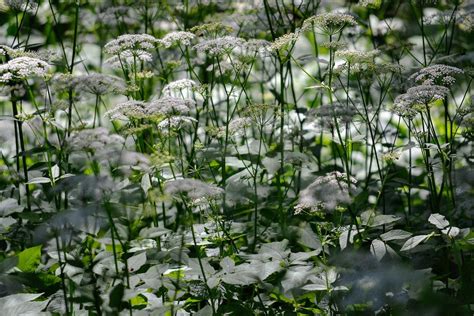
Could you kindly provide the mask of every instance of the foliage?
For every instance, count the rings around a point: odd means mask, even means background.
[[[0,248],[0,309],[4,315],[271,315],[473,315],[474,250],[473,93],[474,8],[470,1],[366,0],[150,1],[95,1],[20,0],[0,2]]]

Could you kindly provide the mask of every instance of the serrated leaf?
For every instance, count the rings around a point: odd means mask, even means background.
[[[414,248],[427,239],[430,235],[417,235],[419,236],[415,236],[407,240],[403,246],[402,245],[401,251],[407,251]]]
[[[412,233],[402,230],[396,229],[397,230],[392,230],[380,235],[380,237],[383,241],[400,240],[406,239],[413,235],[412,234]]]
[[[431,224],[435,225],[438,229],[443,229],[450,225],[448,220],[446,220],[445,216],[442,215],[438,213],[434,213],[436,214],[431,214],[428,220]]]

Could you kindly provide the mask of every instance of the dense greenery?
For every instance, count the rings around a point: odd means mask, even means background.
[[[474,6],[470,0],[331,0],[207,0],[113,1],[3,0],[0,4],[0,315],[283,315],[472,315],[474,311],[474,183],[473,158],[474,118],[473,114]]]

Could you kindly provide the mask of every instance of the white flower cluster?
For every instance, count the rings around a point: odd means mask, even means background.
[[[199,202],[203,200],[203,199],[208,200],[218,199],[224,192],[224,190],[214,185],[195,179],[177,179],[166,182],[164,192],[168,195],[178,200],[187,199],[191,200],[191,202]]]
[[[115,107],[107,111],[104,115],[109,118],[114,120],[115,119],[138,119],[143,118],[147,116],[146,103],[142,101],[130,100],[125,102],[117,104]]]
[[[120,78],[102,74],[100,73],[91,73],[86,75],[82,75],[75,78],[77,82],[77,90],[96,95],[103,95],[114,92],[121,92],[125,90],[125,84]]]
[[[25,79],[32,76],[37,76],[44,77],[49,69],[49,64],[40,59],[28,57],[19,57],[15,58],[0,66],[0,82],[6,82],[14,80],[20,80]]]
[[[15,11],[30,13],[34,13],[37,9],[38,7],[38,3],[37,5],[36,1],[30,0],[5,0],[5,4],[11,9]]]
[[[147,102],[132,100],[117,104],[116,106],[105,113],[105,115],[111,119],[134,119],[149,118],[163,115],[168,117],[175,115],[189,112],[195,104],[195,100],[167,96]]]
[[[197,120],[192,117],[186,116],[176,115],[174,116],[170,116],[162,120],[157,126],[160,131],[165,134],[166,134],[171,130],[175,130],[191,124],[197,122]]]
[[[340,57],[345,60],[349,63],[351,64],[358,63],[371,62],[376,56],[380,54],[379,50],[364,51],[348,50],[340,50],[336,52],[336,56]]]
[[[268,50],[272,52],[276,52],[287,48],[295,43],[299,37],[299,32],[297,31],[295,32],[286,34],[278,38],[273,42],[269,45]]]
[[[171,95],[172,91],[180,91],[180,92],[184,90],[195,90],[199,86],[194,80],[188,79],[181,79],[168,83],[163,89],[163,93],[167,95]]]
[[[124,34],[113,40],[107,43],[104,48],[107,53],[112,54],[118,54],[125,51],[129,51],[140,50],[149,51],[155,48],[155,46],[159,41],[154,37],[150,35],[146,34]]]
[[[153,36],[146,34],[125,34],[109,42],[105,46],[105,52],[114,56],[106,61],[113,66],[122,66],[125,64],[129,65],[135,62],[148,62],[152,61],[152,54],[150,53],[160,41]]]
[[[406,93],[400,95],[394,100],[393,111],[399,115],[410,119],[414,117],[418,112],[426,110],[426,107],[432,102],[445,98],[449,91],[446,87],[442,86],[432,85],[420,85],[408,89]]]
[[[235,48],[244,46],[245,41],[244,39],[232,36],[224,36],[213,39],[209,39],[205,40],[198,44],[192,47],[198,52],[205,53],[214,56],[222,55],[231,53]]]
[[[175,114],[180,114],[189,112],[194,105],[195,105],[195,101],[190,99],[185,99],[169,96],[165,96],[158,99],[152,101],[147,105],[146,110],[147,114],[152,115],[160,114],[168,116]]]
[[[339,205],[352,202],[351,201],[350,191],[347,174],[335,171],[326,174],[326,175],[317,177],[308,187],[300,192],[298,203],[295,207],[295,212],[300,212],[304,209],[313,209],[314,207],[325,210],[332,211]],[[354,178],[349,176],[349,181],[351,185],[355,185],[358,181]]]
[[[159,43],[163,45],[166,49],[172,46],[177,44],[179,45],[190,46],[192,41],[196,36],[192,33],[183,31],[176,31],[178,32],[173,32],[169,33],[159,40]]]
[[[115,134],[109,134],[108,130],[103,127],[93,129],[86,129],[75,132],[67,139],[67,146],[69,150],[74,151],[92,151],[94,152],[106,148],[110,149],[114,147],[118,148],[122,146],[125,140],[120,136]]]
[[[320,122],[320,125],[324,127],[333,127],[335,123],[333,119],[336,119],[343,124],[351,122],[357,113],[357,109],[350,104],[348,105],[337,102],[331,104],[323,104],[315,109],[310,111],[310,115],[314,115],[318,117]]]
[[[314,26],[316,27],[326,34],[331,35],[341,32],[346,26],[353,26],[357,24],[353,16],[344,13],[334,12],[324,13],[313,16],[305,20],[303,23],[302,31],[312,30]]]
[[[415,73],[409,77],[409,80],[414,80],[416,83],[424,85],[439,85],[448,87],[455,83],[456,80],[454,76],[464,73],[464,71],[456,67],[440,64],[436,64],[424,68]]]

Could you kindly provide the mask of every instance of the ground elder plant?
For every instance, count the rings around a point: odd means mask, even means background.
[[[279,0],[233,1],[58,1],[0,1],[0,315],[472,315],[474,311],[474,258],[473,83],[474,6],[469,0],[434,0],[295,1]]]

